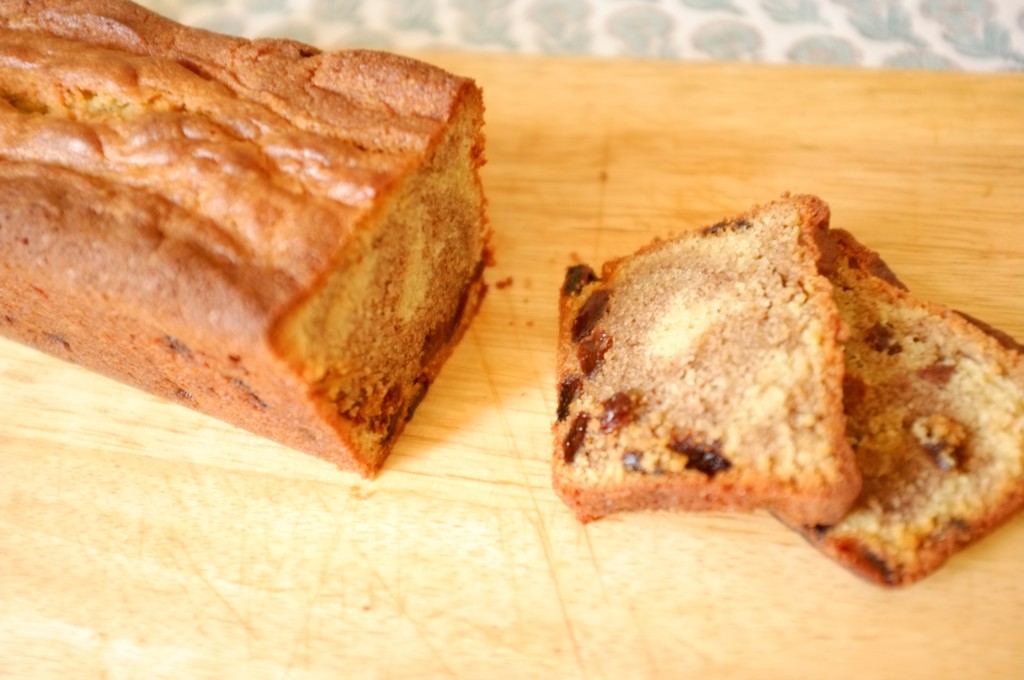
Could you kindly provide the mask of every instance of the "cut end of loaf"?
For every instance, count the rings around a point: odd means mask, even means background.
[[[352,243],[320,292],[294,311],[281,326],[277,346],[309,387],[309,398],[335,429],[364,474],[377,471],[478,309],[486,289],[482,273],[491,258],[478,170],[483,163],[479,90],[467,87],[468,101],[460,104],[443,138],[424,167],[396,187],[386,210],[371,215],[361,226],[359,238]]]

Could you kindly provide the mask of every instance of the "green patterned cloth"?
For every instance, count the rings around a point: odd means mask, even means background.
[[[238,35],[288,37],[326,47],[361,46],[405,50],[445,49],[706,60],[819,63],[874,67],[1008,71],[1024,71],[1024,0],[231,0],[215,3],[204,0],[137,0],[143,5],[184,22]]]

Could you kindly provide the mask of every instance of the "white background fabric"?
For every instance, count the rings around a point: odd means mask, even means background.
[[[537,53],[563,53],[699,60],[742,60],[777,63],[794,62],[845,64],[852,66],[1000,71],[1024,71],[1024,0],[230,0],[214,3],[203,0],[137,0],[143,5],[184,22],[238,35],[294,38],[323,47],[368,46],[402,50],[443,49]]]

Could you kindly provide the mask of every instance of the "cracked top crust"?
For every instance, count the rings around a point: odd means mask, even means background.
[[[92,230],[103,230],[103,239],[123,242],[122,259],[152,259],[152,249],[133,249],[131,233],[142,233],[186,251],[195,268],[196,288],[215,296],[218,286],[244,291],[251,307],[234,321],[241,324],[295,302],[292,298],[316,285],[357,235],[358,227],[439,142],[445,124],[463,96],[476,96],[474,83],[413,60],[371,51],[325,52],[292,41],[233,38],[185,27],[130,3],[111,0],[0,1],[0,180],[12,188],[0,202],[10,224],[35,223],[41,215],[62,230],[77,229],[86,243]],[[0,238],[29,238],[12,225]],[[66,255],[71,264],[82,252]]]

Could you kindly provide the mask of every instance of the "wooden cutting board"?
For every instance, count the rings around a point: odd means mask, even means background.
[[[788,190],[818,193],[832,205],[833,221],[879,250],[913,290],[1024,336],[1024,80],[1020,77],[448,55],[432,61],[480,79],[488,105],[487,187],[498,258],[483,311],[421,407],[380,478],[371,482],[11,343],[0,340],[0,676],[69,678],[500,677],[529,678],[1024,678],[1024,517],[1019,517],[928,579],[903,591],[885,591],[852,577],[765,514],[633,514],[580,526],[552,493],[549,481],[556,295],[565,265],[626,254],[652,238],[707,224]]]

